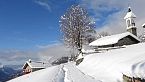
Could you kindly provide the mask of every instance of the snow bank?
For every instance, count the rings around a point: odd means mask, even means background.
[[[145,78],[145,43],[138,43],[140,44],[136,44],[128,46],[125,48],[118,49],[114,50],[107,51],[103,53],[97,53],[89,55],[87,55],[84,59],[84,61],[77,67],[84,73],[96,78],[96,79],[100,80],[104,82],[115,82],[122,81],[122,78],[123,74],[130,76],[137,77]]]

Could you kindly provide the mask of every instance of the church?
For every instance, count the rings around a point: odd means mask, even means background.
[[[126,22],[126,31],[128,31],[120,34],[117,34],[103,37],[96,40],[90,43],[89,45],[94,47],[101,48],[112,47],[116,47],[120,46],[129,45],[136,44],[140,42],[140,39],[138,39],[137,34],[137,28],[135,24],[135,21],[136,15],[132,12],[131,7],[128,7],[128,11],[125,17],[124,18]]]

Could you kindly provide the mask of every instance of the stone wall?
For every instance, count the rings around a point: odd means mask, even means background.
[[[131,77],[123,74],[123,82],[145,82],[145,79],[142,79],[138,77],[134,78],[136,77]]]

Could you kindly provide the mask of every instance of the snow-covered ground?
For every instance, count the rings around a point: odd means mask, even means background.
[[[98,53],[87,55],[84,59],[84,60],[78,67],[80,70],[86,74],[90,75],[91,76],[96,78],[94,79],[102,80],[100,81],[107,82],[116,82],[120,81],[122,82],[122,78],[123,74],[133,77],[138,77],[145,78],[145,43],[138,43],[140,44],[129,45],[131,46],[126,46],[126,48],[116,49],[107,51],[102,53]]]
[[[8,81],[9,82],[100,82],[94,79],[94,78],[87,75],[86,75],[76,68],[75,64],[71,63],[66,63],[68,64],[64,64],[56,66],[51,67],[41,70],[28,74],[22,76],[12,80]]]
[[[46,69],[41,70],[28,74],[24,75],[12,80],[11,80],[7,82],[63,82],[64,74],[63,69],[62,71],[63,66],[61,65],[57,66],[50,67]]]
[[[133,77],[138,77],[145,78],[145,43],[138,43],[140,44],[129,45],[131,46],[126,46],[126,48],[115,49],[100,53],[95,53],[85,56],[84,60],[83,61],[79,66],[75,66],[73,63],[69,63],[51,67],[41,70],[25,75],[9,81],[7,82],[122,82],[123,79],[122,78],[123,74]]]

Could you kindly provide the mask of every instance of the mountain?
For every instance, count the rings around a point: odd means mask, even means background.
[[[15,69],[20,66],[14,65],[7,65],[5,66],[1,66],[0,71],[0,82],[4,82],[8,80],[12,79],[18,76],[22,75],[22,70],[20,69]]]

